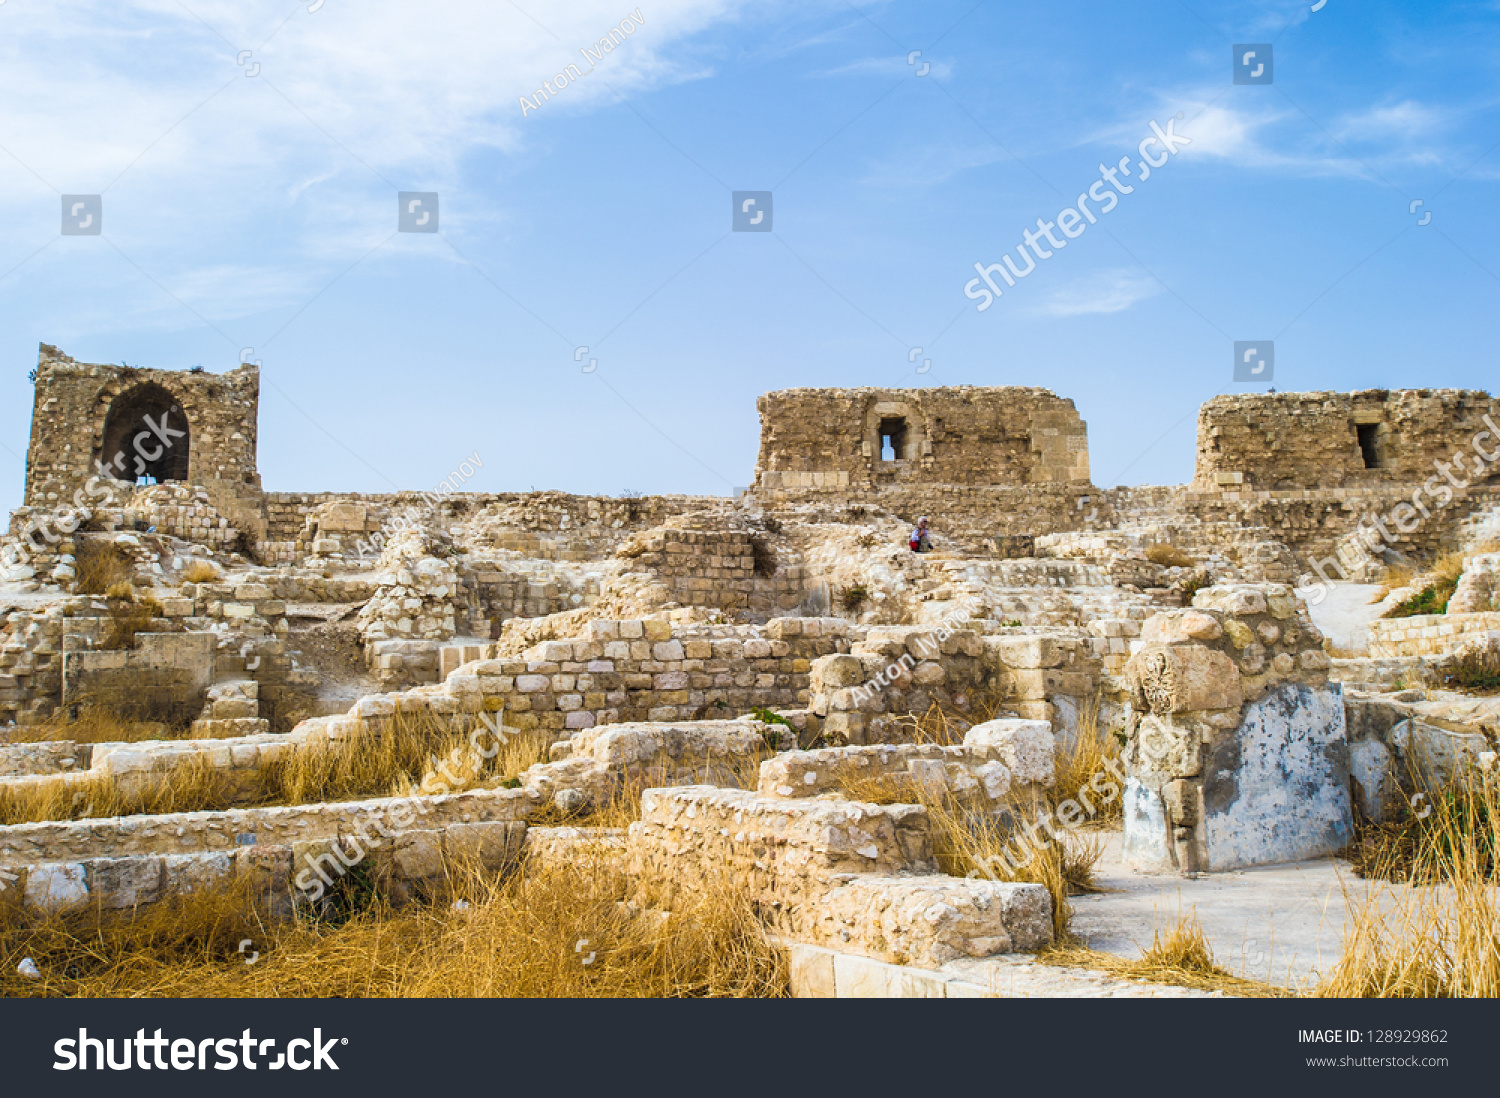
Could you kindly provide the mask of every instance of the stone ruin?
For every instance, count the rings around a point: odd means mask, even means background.
[[[1054,935],[1046,888],[942,872],[927,807],[943,797],[1013,823],[1042,810],[1056,781],[1052,755],[1086,735],[1121,738],[1125,860],[1135,872],[1197,874],[1328,856],[1348,843],[1356,816],[1385,819],[1402,809],[1418,771],[1461,780],[1494,764],[1500,703],[1443,688],[1445,671],[1464,651],[1500,651],[1500,468],[1500,405],[1485,393],[1441,390],[1216,397],[1200,411],[1196,476],[1188,486],[1099,489],[1090,483],[1086,430],[1072,403],[1040,388],[798,389],[764,395],[754,486],[738,497],[585,497],[556,493],[293,494],[263,491],[256,468],[257,370],[248,364],[222,375],[85,364],[42,345],[23,506],[11,515],[0,576],[0,794],[84,795],[101,778],[142,799],[187,760],[223,779],[228,808],[0,825],[1,905],[138,907],[196,887],[250,879],[268,910],[290,913],[306,902],[308,870],[366,854],[399,894],[419,895],[458,853],[506,873],[526,857],[564,857],[586,826],[561,828],[632,784],[642,789],[639,820],[613,841],[623,865],[691,891],[709,864],[741,872],[789,949],[798,994],[979,994],[972,963],[1044,946]],[[551,755],[512,782],[311,805],[264,804],[278,760],[304,746],[370,736],[414,713],[463,733],[497,726],[547,739]],[[1332,611],[1342,584],[1459,551],[1467,561],[1447,613],[1361,620],[1356,639]],[[162,739],[103,744],[19,734],[94,706],[161,723]],[[951,743],[918,742],[915,719],[939,709],[961,723]],[[931,516],[937,552],[912,554],[905,537],[919,513]]]

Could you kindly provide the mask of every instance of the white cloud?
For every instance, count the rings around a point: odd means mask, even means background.
[[[1117,313],[1163,292],[1163,288],[1157,280],[1140,271],[1122,268],[1097,271],[1052,293],[1035,311],[1040,315],[1059,318],[1084,315]]]
[[[394,189],[439,190],[456,227],[466,206],[470,217],[504,218],[490,197],[473,203],[469,169],[478,153],[517,158],[555,135],[555,120],[650,88],[696,78],[704,71],[687,39],[734,15],[747,0],[573,0],[565,5],[519,0],[536,22],[510,3],[485,0],[327,2],[312,13],[313,0],[75,0],[67,5],[9,4],[0,9],[0,98],[8,104],[0,165],[0,263],[28,254],[57,232],[58,193],[104,193],[105,233],[135,260],[212,319],[300,301],[384,237],[371,228],[371,209],[388,207],[379,224],[394,227]],[[633,31],[594,68],[525,118],[519,102],[570,63],[589,71],[580,47],[592,47],[630,15]],[[106,248],[91,261],[102,292],[140,303],[145,311],[178,309]],[[57,270],[52,248],[28,272]]]
[[[914,77],[917,69],[925,67],[924,77],[945,79],[952,75],[952,65],[945,61],[925,60],[919,56],[909,61],[902,55],[865,58],[833,68],[810,74],[814,76],[829,77],[852,75],[876,75],[892,78]]]

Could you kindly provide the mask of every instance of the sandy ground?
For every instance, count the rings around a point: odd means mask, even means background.
[[[1284,986],[1298,986],[1318,980],[1340,957],[1347,913],[1341,881],[1358,897],[1365,886],[1341,859],[1330,859],[1212,874],[1195,879],[1172,876],[1142,877],[1126,871],[1121,859],[1122,835],[1112,832],[1100,870],[1100,883],[1112,891],[1074,898],[1073,930],[1090,948],[1133,959],[1151,944],[1156,926],[1165,932],[1175,926],[1179,915],[1196,914],[1219,965],[1234,974]]]
[[[1364,655],[1369,652],[1369,623],[1382,615],[1388,607],[1385,602],[1374,604],[1370,601],[1380,590],[1378,585],[1347,583],[1330,584],[1326,595],[1318,605],[1307,604],[1314,623],[1332,642],[1340,650]]]

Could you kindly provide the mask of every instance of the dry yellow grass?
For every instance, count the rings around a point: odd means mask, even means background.
[[[193,560],[182,574],[182,581],[189,583],[213,583],[218,581],[221,577],[219,570],[213,563],[200,558]]]
[[[377,797],[454,793],[481,787],[517,787],[528,768],[547,759],[552,737],[543,731],[510,735],[490,758],[483,757],[495,742],[491,731],[471,734],[462,723],[426,713],[396,713],[392,718],[368,724],[362,734],[296,746],[262,768],[260,794],[238,803],[260,805],[301,805]],[[63,789],[54,785],[38,790],[0,791],[0,825],[133,814],[213,810],[229,807],[231,790],[223,774],[210,765],[206,755],[199,754],[158,777],[150,793],[126,797],[107,775],[89,776]],[[646,788],[672,783],[678,768],[697,767],[705,783],[754,789],[761,762],[772,754],[769,748],[748,756],[691,758],[659,757],[617,788],[606,805],[589,805],[574,815],[548,809],[543,822],[622,827],[639,818],[640,794]],[[57,722],[55,730],[116,732],[120,737],[138,738],[124,722],[107,723],[105,718],[90,718],[91,724]],[[35,726],[27,732],[35,739],[78,738],[43,735]]]
[[[1368,879],[1358,890],[1346,886],[1345,897],[1353,921],[1340,961],[1316,994],[1327,997],[1500,997],[1500,905],[1495,890],[1500,851],[1500,779],[1488,776],[1474,784],[1428,790],[1420,813],[1410,813],[1398,824],[1366,829],[1351,852],[1357,870]],[[1390,881],[1416,882],[1410,887],[1391,886]]]
[[[211,891],[111,919],[92,911],[14,920],[0,928],[0,995],[98,997],[779,997],[789,994],[786,956],[768,941],[745,889],[727,879],[710,879],[696,895],[678,897],[670,914],[635,905],[629,885],[608,859],[585,852],[577,861],[539,865],[499,881],[456,872],[453,892],[438,903],[394,909],[378,898],[342,925],[309,922],[263,924],[251,914],[244,895]],[[15,971],[22,957],[33,957],[43,979],[27,981]],[[247,938],[260,956],[252,967],[237,946]],[[467,901],[461,910],[448,902],[457,896]]]
[[[86,538],[76,539],[74,590],[82,594],[103,594],[114,584],[131,581],[134,571],[134,563],[124,551],[112,543]]]
[[[854,800],[877,804],[917,802],[927,807],[936,855],[943,872],[957,876],[983,875],[998,880],[1043,884],[1052,896],[1054,928],[1058,941],[1067,941],[1072,912],[1068,897],[1098,890],[1094,870],[1104,851],[1103,829],[1118,827],[1124,815],[1120,785],[1110,775],[1106,765],[1118,760],[1121,746],[1114,733],[1100,728],[1101,699],[1096,698],[1081,714],[1075,735],[1055,755],[1056,782],[1041,803],[1010,804],[1008,817],[997,816],[978,803],[922,794],[905,775],[848,781],[840,792]],[[936,703],[922,716],[906,719],[914,743],[960,744],[973,716],[989,720],[999,708],[998,696],[991,696],[973,713],[958,716]],[[1033,829],[1034,841],[1023,839],[1023,829],[1072,800],[1085,812],[1086,826],[1079,828],[1058,827],[1059,840],[1049,839],[1045,828]],[[1101,775],[1116,791],[1107,799],[1093,782]]]
[[[1044,839],[1030,846],[1022,841],[1014,824],[951,799],[926,802],[935,852],[941,871],[955,877],[983,876],[993,880],[1042,884],[1053,898],[1053,933],[1059,942],[1070,940],[1069,926],[1073,910],[1068,897],[1097,890],[1093,871],[1105,848],[1102,835],[1063,831],[1056,842]]]
[[[904,731],[904,742],[949,746],[963,743],[964,734],[973,726],[1001,716],[1004,708],[1002,694],[997,688],[973,692],[967,710],[933,701],[924,713],[896,717],[896,723]]]
[[[1145,547],[1144,554],[1147,560],[1164,567],[1194,567],[1195,559],[1181,550],[1167,543],[1154,543]]]
[[[266,803],[294,805],[389,795],[406,795],[428,774],[437,771],[439,760],[453,760],[450,769],[473,752],[470,734],[445,718],[428,712],[398,713],[389,718],[365,724],[361,733],[336,740],[307,743],[282,755],[263,770]],[[478,742],[483,746],[492,742],[489,732],[480,732]],[[427,791],[440,791],[434,782]]]
[[[183,738],[185,730],[174,728],[164,722],[126,719],[111,708],[85,700],[76,700],[37,724],[19,726],[7,731],[7,743],[31,743],[57,741],[70,741],[78,743],[134,742]]]
[[[1222,974],[1215,964],[1210,946],[1194,910],[1186,915],[1179,912],[1177,923],[1164,934],[1159,924],[1153,928],[1153,940],[1151,946],[1143,951],[1140,963],[1147,967],[1174,969],[1193,974],[1206,975]]]
[[[136,646],[136,635],[140,632],[149,631],[155,622],[164,612],[163,605],[152,597],[139,595],[128,583],[111,587],[109,591],[117,593],[108,595],[107,612],[110,627],[98,644],[104,649],[130,649]]]
[[[1404,565],[1392,565],[1387,567],[1384,580],[1378,591],[1371,600],[1371,604],[1377,604],[1384,601],[1393,591],[1410,586],[1415,582],[1417,575],[1413,569]]]
[[[1090,818],[1091,826],[1113,828],[1123,825],[1123,796],[1121,792],[1106,801],[1092,784],[1099,775],[1109,776],[1108,766],[1120,767],[1121,739],[1112,730],[1101,727],[1102,696],[1097,695],[1081,711],[1073,740],[1058,750],[1054,760],[1056,777],[1052,798],[1054,806],[1070,799],[1085,804],[1093,804],[1097,809]]]
[[[206,754],[196,753],[158,775],[148,786],[139,790],[122,785],[110,773],[90,773],[69,782],[47,782],[20,788],[7,785],[0,788],[0,827],[26,823],[226,809],[234,803],[234,787],[224,771],[214,768]]]
[[[1069,942],[1039,953],[1038,960],[1051,965],[1085,968],[1124,978],[1246,997],[1293,997],[1293,992],[1270,984],[1231,975],[1215,963],[1210,945],[1194,912],[1185,915],[1179,912],[1177,922],[1164,932],[1159,924],[1153,930],[1152,944],[1143,950],[1141,958],[1133,960],[1085,948]]]

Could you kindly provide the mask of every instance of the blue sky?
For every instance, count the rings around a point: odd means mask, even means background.
[[[1073,399],[1089,424],[1095,483],[1180,483],[1191,476],[1196,407],[1215,393],[1265,389],[1232,382],[1232,341],[1275,339],[1277,388],[1494,387],[1500,292],[1500,4],[1327,0],[1326,5],[1154,0],[1067,3],[675,0],[644,2],[285,0],[9,0],[0,13],[0,505],[19,503],[37,342],[53,343],[80,360],[226,371],[247,347],[263,362],[259,467],[268,490],[427,489],[475,450],[484,464],[471,489],[726,493],[749,482],[758,443],[757,395],[793,386],[1040,385]],[[1089,186],[1177,113],[1190,144],[982,313],[963,286]],[[636,12],[640,26],[586,75],[523,114],[521,98]],[[60,194],[103,194],[103,236],[59,236]],[[396,233],[397,191],[439,192],[441,233]],[[773,233],[730,233],[732,190],[773,191]],[[1232,85],[1234,43],[1273,43],[1274,85]]]

